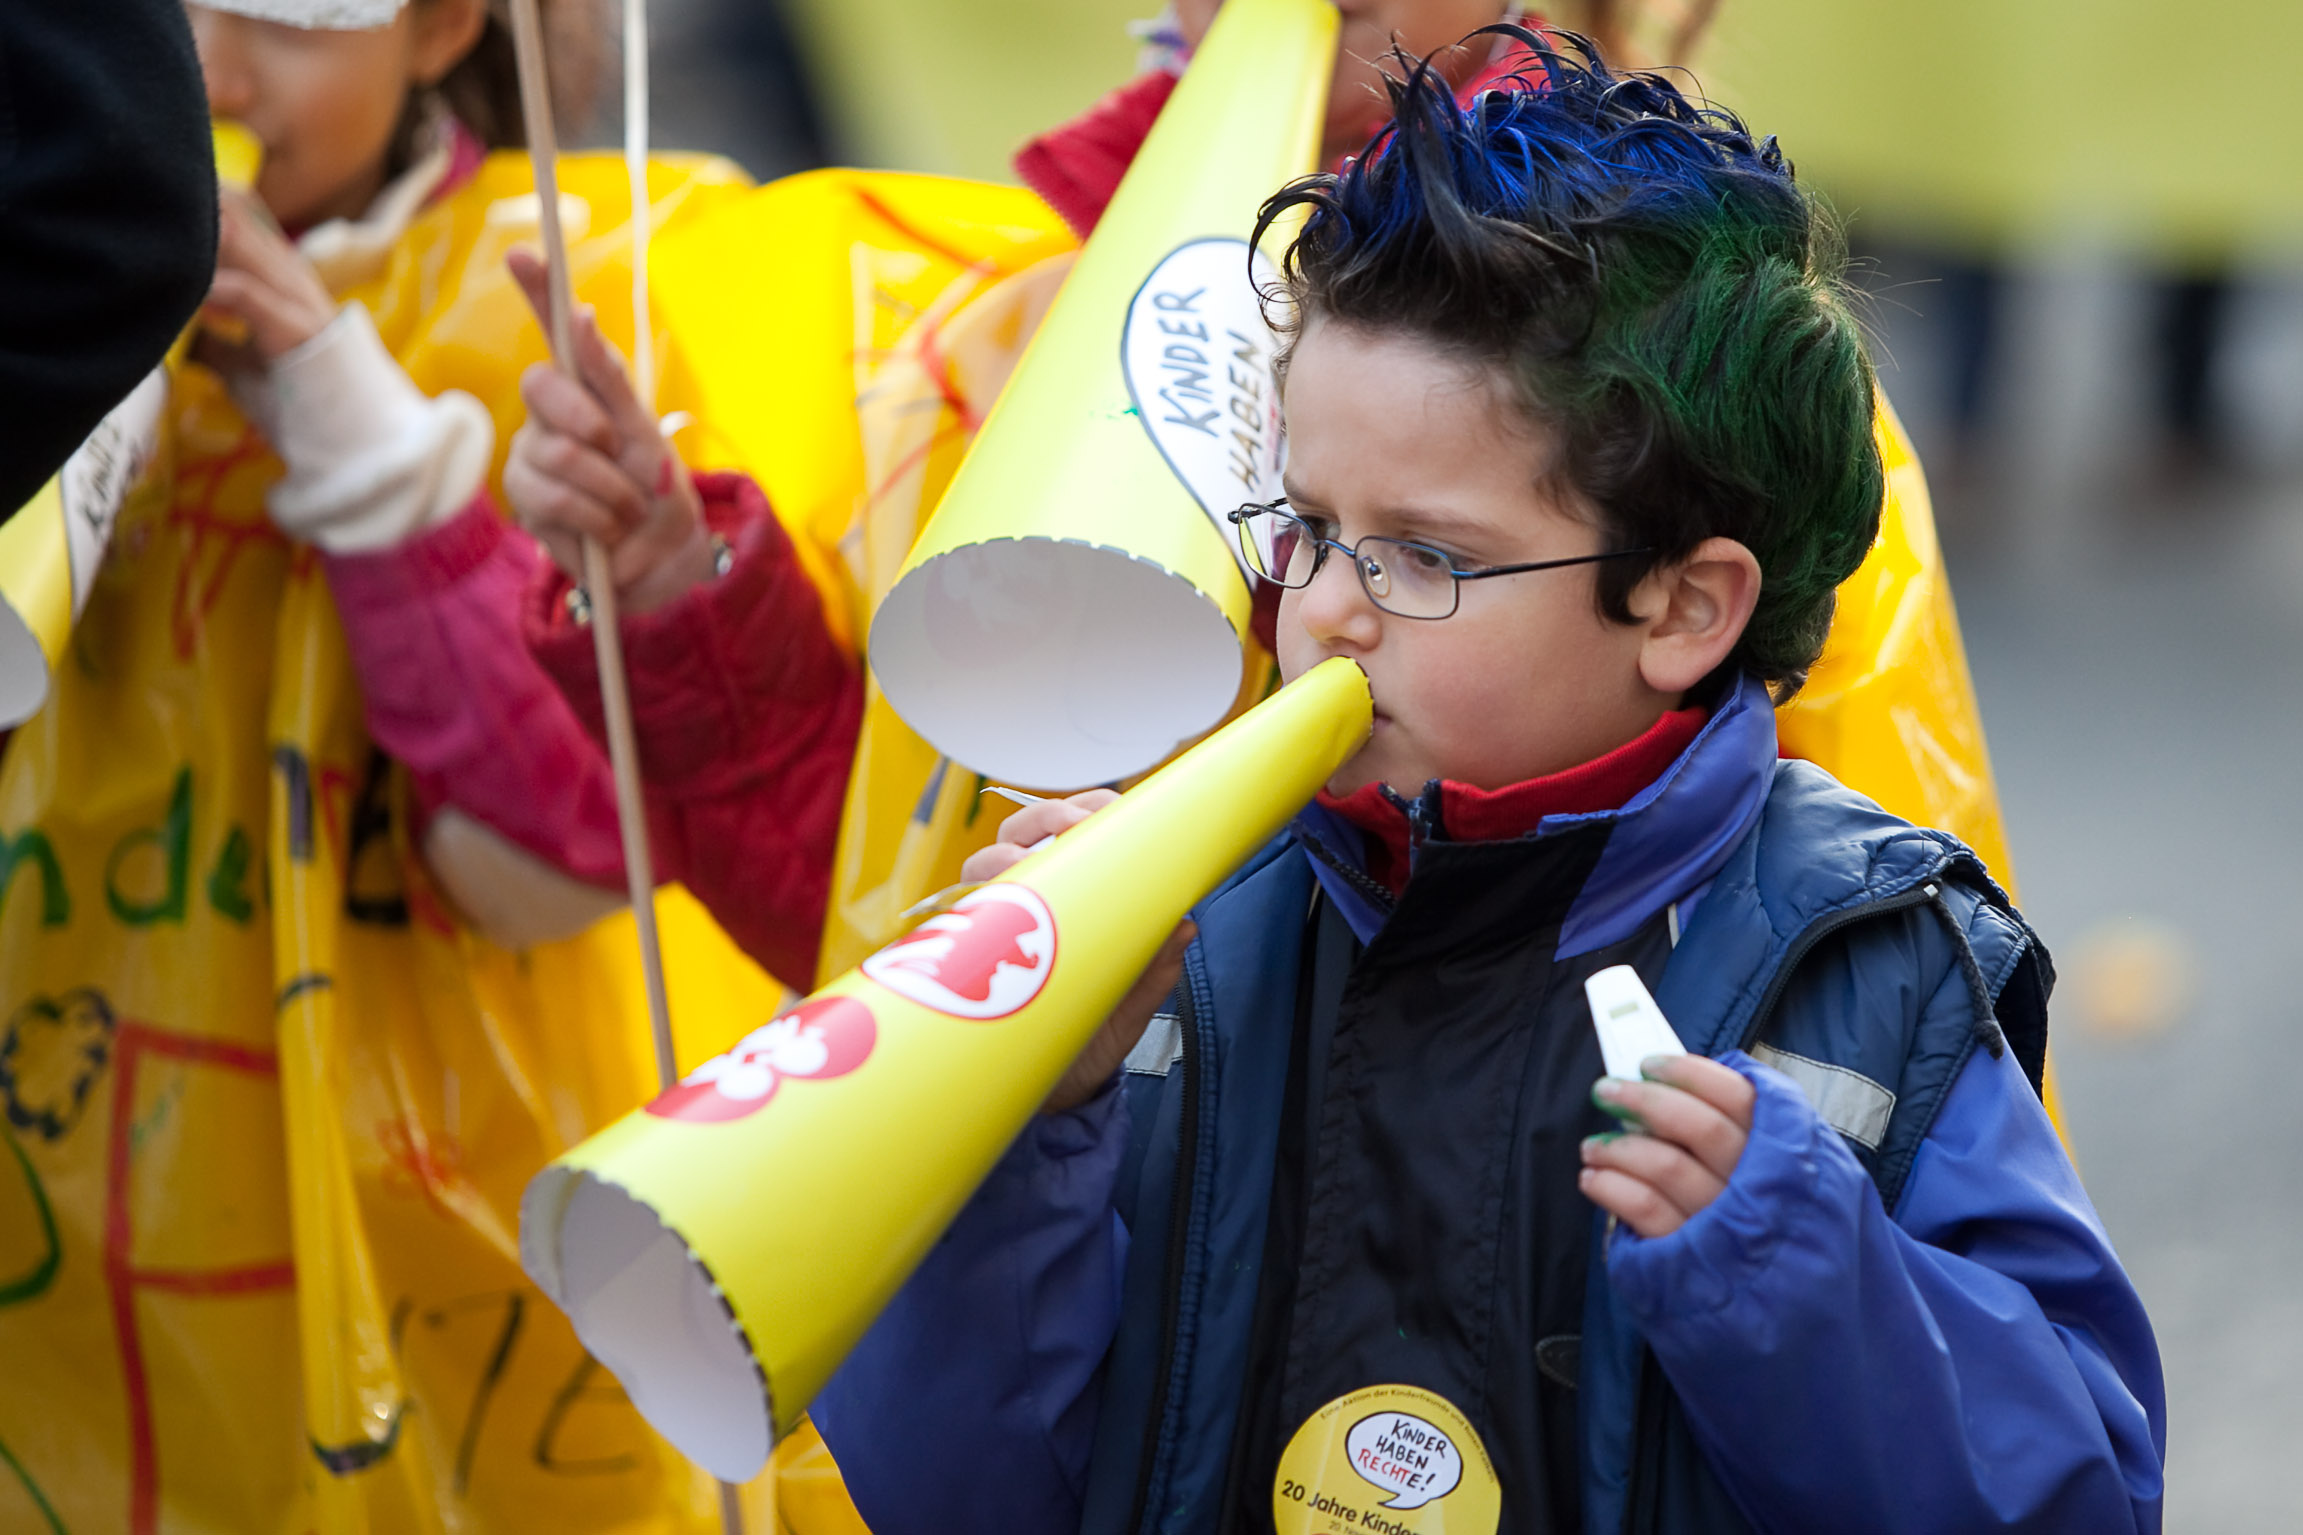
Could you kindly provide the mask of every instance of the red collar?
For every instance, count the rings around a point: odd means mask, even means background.
[[[1449,840],[1461,842],[1500,841],[1530,835],[1546,817],[1616,810],[1657,780],[1686,750],[1709,717],[1708,708],[1693,706],[1666,713],[1644,734],[1602,756],[1572,768],[1491,791],[1448,780],[1439,784],[1440,824]],[[1368,833],[1368,873],[1398,894],[1405,886],[1408,872],[1409,825],[1401,802],[1373,782],[1340,799],[1321,790],[1317,802]]]

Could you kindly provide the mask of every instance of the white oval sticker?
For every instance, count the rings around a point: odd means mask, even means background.
[[[1139,420],[1170,467],[1206,512],[1237,555],[1239,541],[1225,514],[1246,503],[1278,497],[1285,445],[1274,368],[1276,341],[1257,302],[1257,287],[1272,282],[1277,272],[1269,258],[1237,238],[1209,238],[1186,243],[1161,260],[1130,304],[1122,345],[1123,370]]]

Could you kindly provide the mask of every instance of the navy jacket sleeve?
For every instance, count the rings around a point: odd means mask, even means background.
[[[152,367],[204,297],[213,273],[217,223],[216,190],[204,94],[182,0],[8,0],[0,9],[0,395],[11,415],[0,441],[0,520],[15,512]]]
[[[1890,1219],[1868,1174],[1792,1083],[1737,1052],[1722,1058],[1757,1086],[1753,1132],[1724,1194],[1671,1236],[1650,1241],[1619,1231],[1609,1252],[1609,1274],[1673,1385],[1712,1468],[1755,1526],[1766,1531],[1986,1532],[2015,1531],[2157,1532],[2161,1524],[2164,1394],[2156,1345],[2143,1309],[2044,1112],[2011,1054],[1994,1059],[1978,1050],[1953,1086],[1916,1158],[1896,1219]]]
[[[1034,1535],[1077,1530],[1093,1438],[1097,1380],[1117,1322],[1127,1242],[1113,1205],[1114,1185],[1128,1138],[1127,1097],[1114,1086],[1072,1113],[1035,1119],[817,1399],[810,1412],[841,1470],[848,1492],[874,1535]]]

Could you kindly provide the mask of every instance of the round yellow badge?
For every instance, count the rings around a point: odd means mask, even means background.
[[[1429,1391],[1402,1385],[1378,1385],[1356,1391],[1323,1406],[1297,1430],[1280,1459],[1273,1504],[1277,1535],[1494,1535],[1500,1520],[1501,1490],[1486,1451],[1470,1422],[1447,1400]]]

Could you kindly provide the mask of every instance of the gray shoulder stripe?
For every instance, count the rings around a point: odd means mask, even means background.
[[[1801,1088],[1820,1117],[1837,1132],[1874,1152],[1882,1144],[1896,1101],[1895,1094],[1877,1082],[1845,1068],[1824,1063],[1759,1042],[1748,1051],[1753,1058],[1787,1076]]]
[[[1131,1074],[1166,1077],[1183,1053],[1179,1015],[1162,1011],[1152,1017],[1138,1043],[1125,1058],[1124,1071]]]

